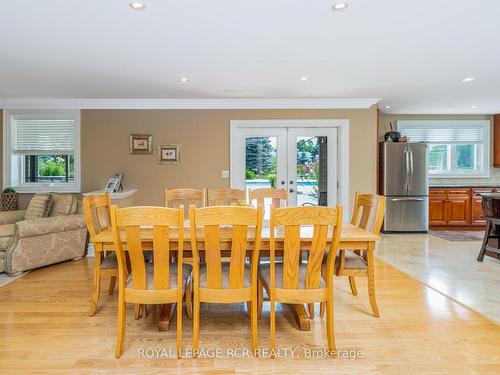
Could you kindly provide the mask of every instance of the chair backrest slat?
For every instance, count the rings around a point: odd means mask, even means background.
[[[153,242],[154,246],[153,255],[154,277],[154,289],[166,289],[170,287],[170,266],[169,268],[170,258],[169,254],[170,248],[170,228],[166,226],[155,226],[153,229]]]
[[[247,248],[247,240],[248,226],[242,225],[234,225],[233,228],[231,249],[231,253],[230,264],[234,266],[230,267],[229,284],[230,288],[243,288],[244,286],[245,259]]]
[[[205,237],[205,258],[207,270],[207,288],[222,288],[221,258],[220,239],[219,225],[207,225],[204,227]]]
[[[300,225],[290,225],[285,227],[284,255],[283,256],[283,287],[289,289],[297,289],[299,280],[299,268],[301,252],[300,251]]]
[[[208,288],[220,289],[227,286],[232,289],[238,289],[244,287],[245,264],[248,241],[247,235],[249,228],[253,226],[257,240],[254,244],[252,263],[252,270],[256,273],[258,262],[258,253],[260,245],[260,235],[262,215],[262,210],[248,207],[228,206],[218,206],[198,209],[194,207],[190,207],[190,224],[195,280],[199,274],[198,228],[202,226],[204,234],[205,257],[207,278],[206,283]],[[231,257],[229,265],[229,280],[222,280],[222,264],[221,241],[231,241]]]
[[[133,285],[135,289],[147,289],[146,278],[146,274],[145,263],[142,244],[141,240],[140,227],[136,225],[132,226],[126,226],[125,231],[127,242],[128,251],[132,272]]]
[[[170,235],[173,227],[178,233],[178,272],[180,276],[182,268],[184,215],[184,207],[182,206],[178,209],[158,207],[147,207],[143,206],[123,208],[113,206],[111,218],[113,225],[113,231],[118,259],[120,272],[124,272],[126,265],[122,242],[122,236],[127,245],[130,261],[133,289],[170,289]],[[143,240],[152,241],[153,259],[153,285],[148,285],[143,243]],[[147,232],[151,237],[145,238]]]
[[[328,231],[328,225],[315,225],[314,228],[314,232],[308,259],[306,274],[306,289],[312,289],[319,288],[320,282],[320,275],[323,256],[325,249],[327,241]]]
[[[336,208],[320,207],[272,208],[271,215],[271,226],[270,230],[271,236],[271,279],[275,273],[275,231],[276,227],[284,227],[283,272],[281,286],[286,289],[317,289],[320,285],[321,267],[324,253],[330,233],[330,250],[327,263],[328,273],[333,274],[333,262],[339,243],[342,224],[342,206],[337,206]],[[310,246],[307,250],[307,260],[305,280],[301,280],[299,273],[301,258],[301,226],[313,226],[313,234]],[[276,285],[275,281],[271,280],[271,286]]]
[[[207,189],[207,206],[211,206],[230,205],[233,203],[238,203],[241,201],[246,201],[246,194],[244,190],[236,189]]]

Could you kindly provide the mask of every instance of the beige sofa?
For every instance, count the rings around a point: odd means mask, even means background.
[[[25,220],[26,210],[22,210],[7,212],[0,212],[0,272],[6,272],[12,275],[25,271],[75,258],[80,258],[84,255],[87,236],[87,231],[82,212],[81,202],[73,194],[70,198],[67,194],[51,194],[50,207],[43,217]]]

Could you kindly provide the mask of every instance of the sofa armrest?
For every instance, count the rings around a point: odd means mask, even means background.
[[[60,232],[75,230],[86,228],[86,226],[83,215],[68,215],[66,216],[59,216],[43,218],[38,219],[21,221],[16,224],[18,238],[24,238]]]
[[[15,224],[16,222],[23,221],[25,217],[26,210],[18,210],[14,211],[4,211],[0,212],[0,225],[5,224]]]

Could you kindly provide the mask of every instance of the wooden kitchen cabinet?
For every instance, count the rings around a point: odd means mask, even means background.
[[[500,189],[486,188],[472,188],[471,215],[471,224],[474,226],[486,226],[486,221],[483,216],[482,199],[480,193],[487,193],[494,192]]]
[[[498,114],[494,116],[493,125],[493,166],[498,168],[499,166],[500,168],[500,114]]]
[[[479,194],[485,192],[493,192],[496,188],[429,188],[429,225],[431,229],[457,229],[478,228],[484,226],[486,222],[483,217],[482,200]]]
[[[463,226],[471,224],[471,193],[470,189],[447,189],[448,191],[447,198],[448,196],[447,219],[447,225],[454,226]]]
[[[446,226],[446,212],[447,202],[446,189],[430,189],[429,194],[429,226]]]

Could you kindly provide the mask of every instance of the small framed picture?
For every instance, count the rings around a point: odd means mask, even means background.
[[[109,192],[114,192],[120,182],[119,178],[115,176],[115,177],[110,178],[108,182],[105,187],[104,191]]]
[[[129,150],[130,154],[153,154],[152,143],[152,135],[136,134],[131,134],[129,137]]]
[[[159,163],[164,164],[168,164],[175,165],[181,163],[181,144],[159,144],[158,147],[158,157]]]

